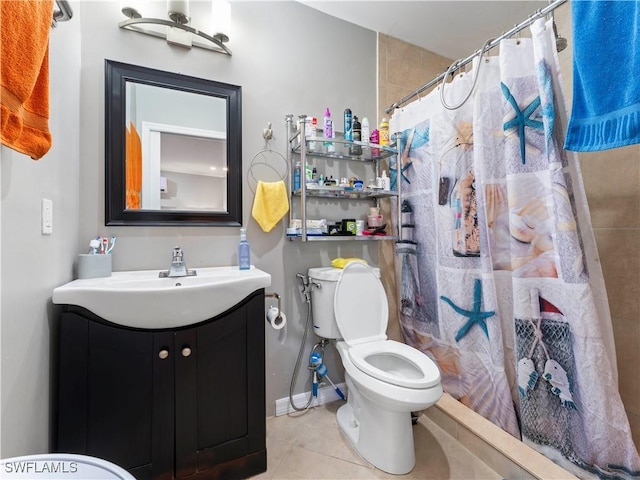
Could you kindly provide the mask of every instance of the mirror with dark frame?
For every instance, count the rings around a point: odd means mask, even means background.
[[[107,60],[105,70],[106,105],[105,120],[105,225],[188,226],[240,226],[242,222],[241,87],[224,83]]]

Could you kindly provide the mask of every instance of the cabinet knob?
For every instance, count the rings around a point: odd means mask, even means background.
[[[183,346],[182,353],[183,357],[187,357],[191,355],[192,351],[190,347],[186,346],[184,348]]]
[[[159,353],[158,355],[160,359],[164,360],[165,359],[169,356],[169,351],[166,349],[162,349]]]

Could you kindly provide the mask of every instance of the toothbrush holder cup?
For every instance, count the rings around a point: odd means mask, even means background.
[[[98,278],[105,277],[110,277],[112,273],[112,254],[78,254],[77,273],[77,278],[80,279]]]

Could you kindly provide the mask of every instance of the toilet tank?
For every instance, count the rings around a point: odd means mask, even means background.
[[[342,336],[336,323],[334,312],[334,297],[336,286],[343,269],[332,267],[315,267],[308,270],[308,276],[311,283],[311,293],[312,313],[314,332],[319,337],[330,339],[340,339]],[[380,270],[376,267],[372,267],[377,277],[380,278]],[[366,292],[362,292],[363,298],[366,298]]]

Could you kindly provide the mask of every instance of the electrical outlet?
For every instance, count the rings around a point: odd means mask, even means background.
[[[52,200],[47,199],[43,198],[42,201],[41,216],[41,220],[42,234],[47,235],[52,234],[53,230],[53,204]]]

